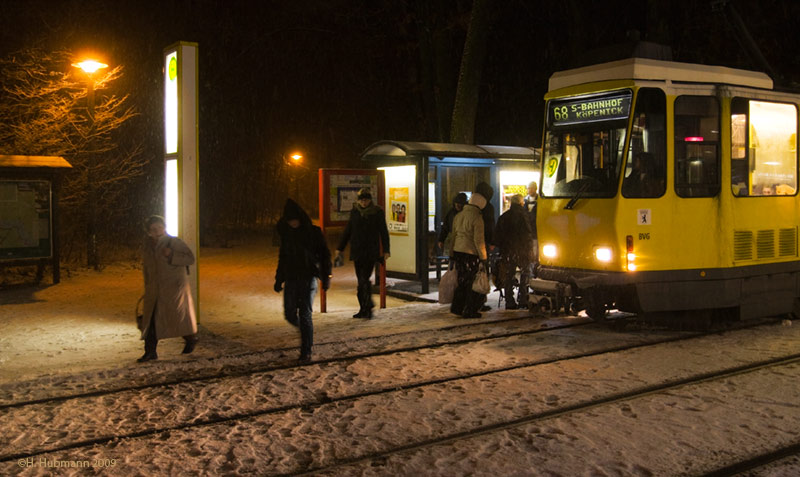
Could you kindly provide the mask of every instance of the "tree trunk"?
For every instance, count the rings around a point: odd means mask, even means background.
[[[463,52],[461,65],[451,126],[450,141],[456,143],[473,144],[474,140],[475,126],[483,65],[487,51],[489,34],[493,21],[496,6],[492,0],[474,0],[467,35]]]

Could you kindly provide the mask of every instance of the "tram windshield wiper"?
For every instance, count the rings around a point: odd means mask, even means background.
[[[591,182],[585,181],[570,200],[564,207],[565,210],[572,210],[577,202],[585,191],[590,188]]]

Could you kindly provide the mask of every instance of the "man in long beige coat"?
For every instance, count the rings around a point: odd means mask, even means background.
[[[143,258],[143,267],[145,288],[143,321],[141,338],[145,340],[145,354],[137,361],[142,362],[157,359],[156,349],[158,340],[182,336],[186,342],[183,353],[191,353],[197,342],[197,327],[194,304],[188,279],[188,266],[193,265],[195,258],[190,248],[180,239],[167,234],[164,219],[159,216],[152,216],[146,221],[147,238],[145,242]]]

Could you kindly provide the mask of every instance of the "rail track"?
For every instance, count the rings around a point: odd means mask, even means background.
[[[130,440],[151,438],[171,433],[246,422],[266,416],[280,416],[299,411],[308,412],[321,408],[394,395],[399,393],[444,386],[475,379],[490,379],[507,373],[524,372],[546,366],[604,355],[610,355],[713,336],[719,332],[701,333],[670,333],[666,336],[609,346],[599,346],[586,351],[564,353],[545,359],[530,359],[499,366],[485,366],[480,369],[459,370],[441,375],[423,376],[412,382],[386,382],[376,386],[356,385],[354,389],[334,395],[322,393],[303,396],[290,403],[261,404],[252,408],[213,415],[198,419],[179,420],[163,426],[136,425],[125,431],[72,440],[45,435],[36,441],[53,444],[0,446],[12,451],[0,455],[0,464],[44,454],[56,454]],[[796,361],[800,356],[789,355],[710,372],[704,372],[662,384],[610,395],[588,402],[583,402],[544,412],[535,412],[427,439],[423,439],[375,452],[354,456],[321,466],[309,463],[287,472],[278,471],[273,473],[291,475],[300,473],[333,471],[337,468],[424,448],[570,413],[712,379],[718,379],[766,366],[775,366]],[[137,394],[150,392],[174,394],[176,388],[229,387],[236,378],[264,377],[270,380],[278,372],[296,372],[300,367],[293,364],[240,374],[199,378],[170,383],[160,383],[81,395],[66,396],[34,402],[18,403],[0,409],[0,421],[15,422],[33,415],[44,415],[47,423],[50,415],[64,414],[58,407],[66,406],[70,409],[84,409],[91,413],[91,405],[100,405],[104,402],[130,399]],[[574,325],[533,329],[485,336],[445,340],[429,345],[377,350],[367,353],[321,360],[309,366],[339,366],[333,373],[339,373],[354,363],[399,354],[411,356],[423,353],[459,353],[468,347],[489,344],[496,346],[504,341],[535,338],[546,340],[578,326],[585,330],[604,329],[603,325],[589,326],[591,322]],[[30,422],[31,428],[41,430],[41,423]]]

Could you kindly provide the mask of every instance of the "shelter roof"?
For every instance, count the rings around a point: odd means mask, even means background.
[[[489,145],[477,145],[442,143],[403,141],[383,140],[370,145],[361,155],[361,159],[395,157],[433,157],[442,158],[446,157],[465,158],[510,159],[523,159],[534,160],[539,158],[540,154],[538,150],[528,147]]]
[[[62,157],[58,156],[34,156],[12,155],[0,155],[0,168],[4,167],[21,168],[72,168],[72,165]]]

